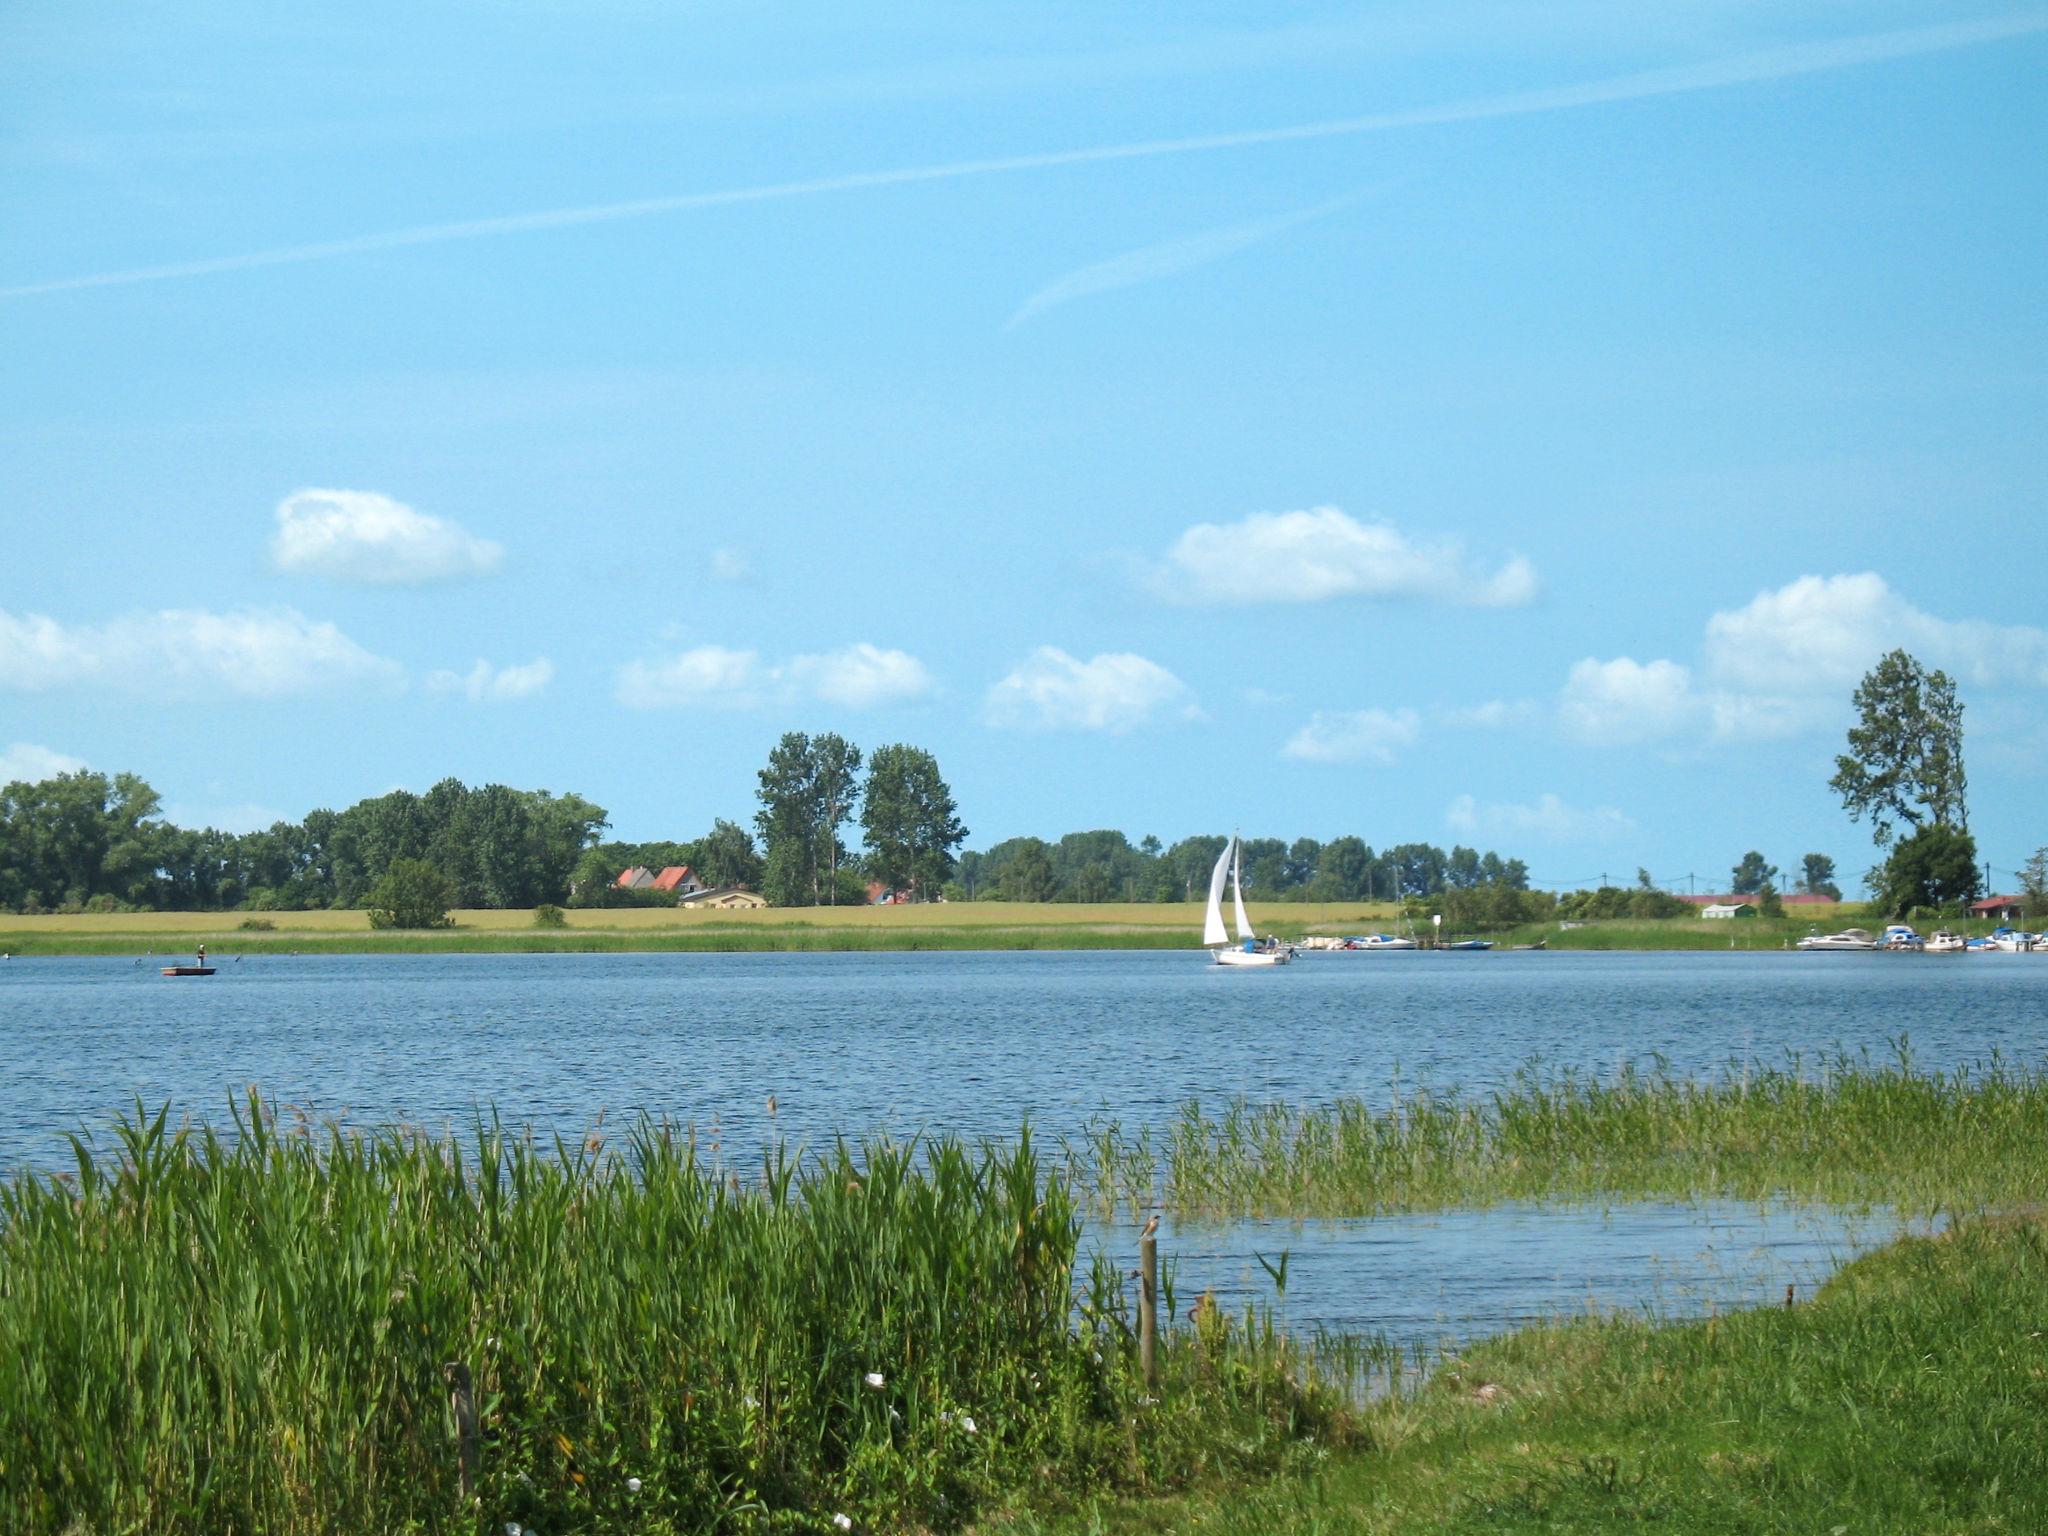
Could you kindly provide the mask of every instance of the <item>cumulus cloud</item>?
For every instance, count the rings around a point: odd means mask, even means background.
[[[768,678],[756,652],[705,645],[660,658],[629,661],[620,671],[617,693],[620,702],[632,708],[649,709],[692,706],[722,708],[746,708],[762,700]]]
[[[2048,687],[2048,630],[2027,626],[1999,626],[1979,621],[1947,621],[1915,608],[1874,572],[1830,577],[1804,576],[1774,591],[1762,592],[1743,608],[1714,614],[1708,621],[1703,649],[1704,670],[1722,687],[1754,694],[1839,693],[1852,688],[1883,653],[1902,646],[1931,667],[1941,667],[1977,684],[2009,683]]]
[[[919,697],[932,690],[932,678],[922,662],[901,650],[886,650],[861,641],[831,654],[797,656],[789,663],[788,674],[798,691],[811,697],[852,708],[862,708]]]
[[[811,700],[858,709],[903,702],[929,693],[935,684],[922,662],[905,652],[858,641],[835,652],[799,655],[779,664],[766,663],[757,652],[705,645],[664,657],[632,661],[620,670],[618,688],[619,701],[635,708],[685,707],[748,708],[773,702]]]
[[[1702,703],[1694,694],[1690,669],[1665,659],[1640,663],[1626,656],[1607,661],[1585,658],[1572,666],[1559,701],[1559,722],[1568,735],[1594,745],[1624,745],[1659,740],[1698,725]]]
[[[411,586],[478,576],[496,569],[505,551],[495,542],[471,534],[451,521],[426,514],[376,492],[304,488],[287,497],[276,509],[277,530],[272,541],[273,562],[283,572],[316,574],[351,584]]]
[[[2048,687],[2048,629],[1942,619],[1915,607],[1873,572],[1829,577],[1808,575],[1758,595],[1743,607],[1714,613],[1706,622],[1698,671],[1671,660],[1582,660],[1573,667],[1558,698],[1558,720],[1565,733],[1592,744],[1626,745],[1688,737],[1719,742],[1760,741],[1833,725],[1856,683],[1885,652],[1902,646],[1924,662],[1980,686]]]
[[[1424,599],[1467,606],[1508,607],[1529,604],[1538,593],[1535,568],[1518,555],[1490,573],[1469,561],[1456,540],[1415,541],[1385,522],[1361,522],[1332,506],[1308,510],[1251,514],[1231,524],[1199,523],[1182,533],[1151,578],[1156,593],[1171,601],[1207,604],[1306,603],[1345,597]]]
[[[985,712],[988,723],[1001,727],[1122,733],[1147,724],[1161,716],[1186,719],[1199,716],[1188,687],[1171,672],[1144,657],[1128,653],[1101,653],[1083,662],[1055,646],[1042,646],[988,691]]]
[[[427,687],[435,692],[461,693],[473,702],[506,702],[534,696],[544,690],[553,679],[555,667],[543,656],[530,663],[493,667],[487,660],[479,659],[467,673],[444,670],[434,671],[427,679]]]
[[[1400,749],[1413,745],[1420,735],[1420,721],[1415,711],[1368,709],[1357,711],[1319,711],[1283,746],[1282,755],[1291,759],[1330,763],[1367,763],[1380,766],[1391,765]]]
[[[102,625],[65,625],[44,615],[0,613],[0,688],[35,691],[75,687],[101,687],[181,698],[219,692],[257,699],[340,692],[364,686],[398,686],[404,678],[398,664],[370,653],[329,622],[312,620],[287,607],[218,613],[180,609],[121,616]]]
[[[1585,811],[1567,805],[1557,794],[1545,793],[1532,804],[1481,802],[1468,793],[1455,798],[1445,810],[1445,823],[1460,835],[1505,843],[1536,840],[1558,843],[1619,840],[1635,832],[1636,822],[1616,808],[1604,806]]]
[[[0,785],[16,782],[36,783],[62,774],[79,772],[87,767],[85,761],[37,744],[16,742],[0,751]]]

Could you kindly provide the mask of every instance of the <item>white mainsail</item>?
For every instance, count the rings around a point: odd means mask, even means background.
[[[1241,942],[1253,937],[1252,930],[1244,905],[1242,894],[1241,846],[1233,836],[1232,851],[1232,890],[1237,938]]]
[[[1227,842],[1213,870],[1209,892],[1203,940],[1204,946],[1220,946],[1228,943],[1221,907],[1221,897],[1235,842],[1234,838]]]

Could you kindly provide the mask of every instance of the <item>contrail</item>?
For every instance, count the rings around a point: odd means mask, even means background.
[[[2048,32],[2048,15],[2031,15],[1901,30],[1753,52],[1696,65],[1676,66],[1558,87],[1297,125],[925,165],[410,227],[332,240],[212,258],[61,278],[0,289],[0,299],[201,276],[256,268],[313,262],[365,253],[730,206],[1080,165],[1246,148],[1546,113],[1819,73]]]

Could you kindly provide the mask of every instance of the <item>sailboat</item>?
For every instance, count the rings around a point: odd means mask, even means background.
[[[1238,837],[1233,835],[1213,868],[1206,913],[1203,944],[1213,950],[1216,964],[1232,966],[1274,966],[1288,963],[1292,956],[1291,949],[1285,946],[1264,949],[1254,935],[1242,898],[1241,853]],[[1225,928],[1221,900],[1227,878],[1231,888],[1238,945],[1233,948]]]

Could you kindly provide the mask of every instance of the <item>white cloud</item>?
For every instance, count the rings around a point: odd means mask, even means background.
[[[1565,804],[1558,795],[1545,793],[1533,804],[1479,802],[1470,793],[1456,797],[1445,810],[1445,823],[1456,833],[1493,842],[1507,843],[1536,840],[1559,843],[1620,840],[1635,832],[1636,822],[1616,808],[1604,806],[1585,811]]]
[[[500,564],[505,550],[497,543],[471,534],[448,520],[420,513],[404,504],[374,492],[304,488],[288,497],[276,508],[277,531],[272,540],[272,560],[281,571],[322,575],[343,582],[371,585],[418,585],[487,574]]]
[[[1539,706],[1530,700],[1492,700],[1478,705],[1442,707],[1433,712],[1433,720],[1440,725],[1451,729],[1492,730],[1506,729],[1528,722],[1540,713]]]
[[[16,782],[39,782],[62,774],[82,771],[88,766],[85,761],[37,744],[17,742],[0,751],[0,785]]]
[[[1776,590],[1763,592],[1741,609],[1714,614],[1708,621],[1703,649],[1704,670],[1724,687],[1744,692],[1788,695],[1815,692],[1838,694],[1849,691],[1885,652],[1902,646],[1928,666],[1948,669],[1969,682],[2048,687],[2048,630],[2027,626],[1999,626],[1979,621],[1946,621],[1915,608],[1873,572],[1830,577],[1804,576]]]
[[[620,703],[639,709],[691,706],[744,709],[760,701],[769,678],[756,653],[707,644],[660,659],[630,661],[620,671],[617,693]]]
[[[801,692],[829,703],[860,708],[910,699],[928,693],[933,686],[930,674],[918,659],[900,650],[884,650],[864,641],[830,654],[795,656],[788,665],[788,675]]]
[[[1665,659],[1639,663],[1626,656],[1603,662],[1589,657],[1573,664],[1559,701],[1559,721],[1568,735],[1594,745],[1624,745],[1659,740],[1698,726],[1702,705],[1692,688],[1690,669]]]
[[[361,686],[397,686],[404,675],[394,662],[371,654],[329,622],[314,621],[289,608],[243,610],[221,614],[200,610],[171,610],[123,616],[102,625],[66,625],[42,615],[0,613],[0,688],[39,690],[91,686],[186,698],[218,691],[255,699],[338,692]]]
[[[930,692],[934,681],[922,662],[905,652],[858,641],[836,652],[796,656],[781,664],[766,663],[754,650],[736,650],[714,645],[701,646],[664,657],[631,661],[620,670],[617,697],[629,707],[646,709],[691,706],[740,709],[771,703],[810,700],[852,708],[866,708],[901,702]]]
[[[744,583],[752,577],[751,561],[743,550],[730,546],[715,549],[711,557],[711,569],[713,577],[721,582],[732,584]]]
[[[1398,750],[1410,746],[1420,737],[1420,721],[1415,711],[1407,709],[1392,711],[1370,709],[1358,711],[1318,711],[1281,749],[1285,757],[1307,761],[1337,763],[1363,762],[1381,766],[1391,765]]]
[[[555,669],[551,661],[543,657],[532,662],[495,667],[481,658],[467,674],[443,669],[430,674],[426,682],[427,688],[439,692],[462,692],[473,702],[506,702],[530,697],[543,691],[553,679]]]
[[[1416,542],[1385,522],[1361,522],[1332,506],[1302,511],[1251,514],[1233,524],[1197,524],[1182,533],[1151,580],[1156,593],[1170,601],[1219,604],[1306,603],[1343,597],[1428,599],[1467,606],[1510,607],[1533,602],[1539,587],[1534,567],[1517,555],[1489,574],[1468,562],[1457,540]]]
[[[1200,716],[1187,687],[1176,675],[1140,655],[1103,652],[1084,662],[1056,647],[1043,646],[988,691],[985,713],[989,723],[1002,727],[1126,732],[1146,724],[1161,714],[1186,719]]]

